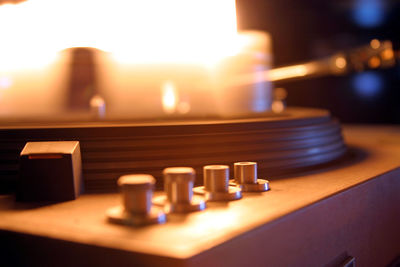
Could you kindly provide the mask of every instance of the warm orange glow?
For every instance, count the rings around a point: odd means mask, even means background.
[[[94,95],[90,100],[90,106],[94,115],[98,116],[99,117],[104,117],[105,115],[106,104],[103,98],[99,95]]]
[[[381,60],[376,56],[374,56],[370,58],[368,62],[369,67],[372,68],[378,68],[380,66],[381,62]]]
[[[392,49],[385,49],[385,50],[381,52],[381,56],[383,60],[392,60],[394,57],[394,53]]]
[[[265,73],[272,65],[271,48],[271,38],[267,33],[255,31],[237,34],[235,0],[83,0],[28,0],[16,5],[0,5],[0,83],[1,95],[0,115],[9,113],[27,116],[63,116],[68,107],[66,103],[71,58],[73,50],[66,49],[73,47],[94,47],[93,54],[96,61],[96,96],[90,100],[91,113],[109,118],[154,118],[164,114],[194,116],[246,114],[250,111],[260,112],[270,109],[270,84],[265,82]],[[242,74],[252,76],[247,81],[251,84],[260,81],[264,83],[252,88],[233,91],[224,83]]]
[[[215,231],[215,233],[219,232],[220,234],[224,233],[224,229],[238,225],[238,220],[241,218],[236,214],[240,214],[239,213],[223,211],[219,209],[220,210],[209,210],[208,212],[199,214],[202,218],[194,221],[194,227],[190,229],[190,234],[193,238],[197,238],[204,235],[204,233],[207,233],[211,231]]]
[[[257,75],[256,77],[254,74],[246,75],[241,75],[233,78],[227,82],[227,86],[235,86],[246,85],[255,83],[268,81],[273,82],[288,79],[293,79],[315,74],[319,71],[319,67],[318,62],[311,62],[307,63],[271,69],[256,73]]]
[[[283,79],[301,77],[311,74],[316,70],[316,66],[312,63],[295,65],[292,66],[284,67],[273,69],[267,72],[266,73],[266,80],[272,81],[283,80]]]
[[[116,0],[112,1],[100,0],[30,0],[16,5],[7,4],[0,6],[1,41],[0,46],[0,69],[16,69],[36,67],[49,63],[61,49],[73,47],[94,47],[105,51],[112,52],[115,58],[126,63],[157,63],[161,62],[208,63],[218,60],[222,57],[234,54],[236,50],[236,13],[234,0],[167,0],[129,0]]]
[[[335,64],[337,68],[342,69],[346,67],[347,63],[346,59],[344,57],[340,56],[335,59]]]
[[[273,102],[271,106],[272,111],[275,113],[280,113],[284,111],[285,110],[285,106],[283,102],[281,101],[273,101]]]
[[[371,39],[370,46],[374,49],[378,49],[381,45],[380,41],[377,39],[373,39],[372,41]]]
[[[161,91],[162,89],[162,106],[165,113],[170,114],[174,113],[176,108],[179,101],[179,98],[177,90],[174,84],[170,81],[166,81],[162,86]]]

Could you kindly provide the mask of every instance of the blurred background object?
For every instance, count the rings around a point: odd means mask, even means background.
[[[343,122],[378,123],[400,123],[399,87],[400,83],[400,67],[394,64],[386,64],[399,55],[391,49],[382,49],[390,42],[398,52],[400,3],[392,0],[355,0],[323,1],[311,0],[299,2],[292,0],[236,0],[236,9],[239,33],[236,33],[235,0],[209,1],[154,0],[150,2],[102,1],[66,1],[32,0],[28,1],[0,0],[0,23],[5,26],[0,32],[4,37],[0,47],[0,117],[4,119],[39,118],[51,117],[56,118],[106,119],[169,118],[223,116],[244,116],[271,111],[273,98],[272,84],[261,79],[270,78],[276,88],[285,88],[287,96],[284,100],[275,101],[275,112],[283,111],[285,106],[315,107],[328,109]],[[283,77],[294,74],[308,78],[277,81]],[[247,76],[249,82],[235,85],[235,79]],[[325,75],[312,75],[316,69]],[[376,55],[369,54],[375,50],[380,52]]]
[[[342,0],[338,1],[316,0],[301,1],[291,0],[255,0],[249,1],[237,0],[238,24],[238,29],[257,29],[267,31],[271,34],[273,41],[274,66],[279,67],[331,55],[339,51],[370,43],[374,46],[378,45],[379,40],[391,40],[394,44],[394,48],[398,51],[400,31],[400,2],[389,0]],[[287,82],[283,85],[289,94],[286,101],[289,106],[320,107],[328,109],[344,123],[400,123],[400,69],[398,65],[392,68],[371,70],[343,76],[328,76]],[[369,64],[373,66],[380,63],[373,60]]]
[[[3,4],[18,4],[18,3],[26,1],[27,0],[0,0],[0,5]]]

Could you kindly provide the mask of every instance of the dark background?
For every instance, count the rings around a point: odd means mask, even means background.
[[[273,43],[274,65],[279,66],[297,63],[317,58],[331,55],[338,51],[370,43],[370,39],[389,40],[394,42],[395,49],[398,49],[400,34],[400,1],[380,0],[279,0],[237,0],[238,25],[239,29],[258,29],[270,32]],[[384,123],[396,124],[400,123],[400,67],[398,63],[396,66],[388,69],[371,70],[344,76],[331,76],[281,83],[278,87],[283,87],[289,92],[287,102],[289,106],[298,106],[327,108],[344,123]]]

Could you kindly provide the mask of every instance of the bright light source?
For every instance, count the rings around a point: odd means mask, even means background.
[[[93,113],[97,116],[101,118],[105,117],[106,111],[106,104],[103,98],[99,95],[94,95],[90,100],[90,106],[92,110]]]
[[[13,84],[13,82],[11,78],[4,76],[2,77],[0,77],[0,89],[6,89],[10,88]]]
[[[166,81],[162,86],[161,90],[162,98],[162,106],[165,113],[170,114],[174,113],[176,108],[179,101],[179,98],[177,90],[174,84],[170,81]]]
[[[235,41],[237,33],[236,24],[236,9],[234,0],[145,0],[112,0],[31,0],[16,5],[6,4],[0,6],[0,34],[1,38],[0,47],[0,69],[15,69],[35,67],[53,60],[57,51],[72,47],[92,47],[111,52],[120,60],[129,63],[187,62],[191,63],[206,62],[217,60],[222,57],[236,52]]]
[[[310,64],[298,64],[300,65],[296,65],[285,67],[277,68],[273,69],[267,73],[266,73],[268,77],[266,78],[271,81],[275,81],[284,79],[288,77],[302,77],[313,72],[315,70],[314,65]]]

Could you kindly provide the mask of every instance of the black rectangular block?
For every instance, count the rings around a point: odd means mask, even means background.
[[[80,151],[80,146],[78,141],[53,141],[49,142],[27,142],[20,155],[20,170],[17,188],[17,201],[64,201],[76,199],[79,196],[83,189],[81,156]]]

